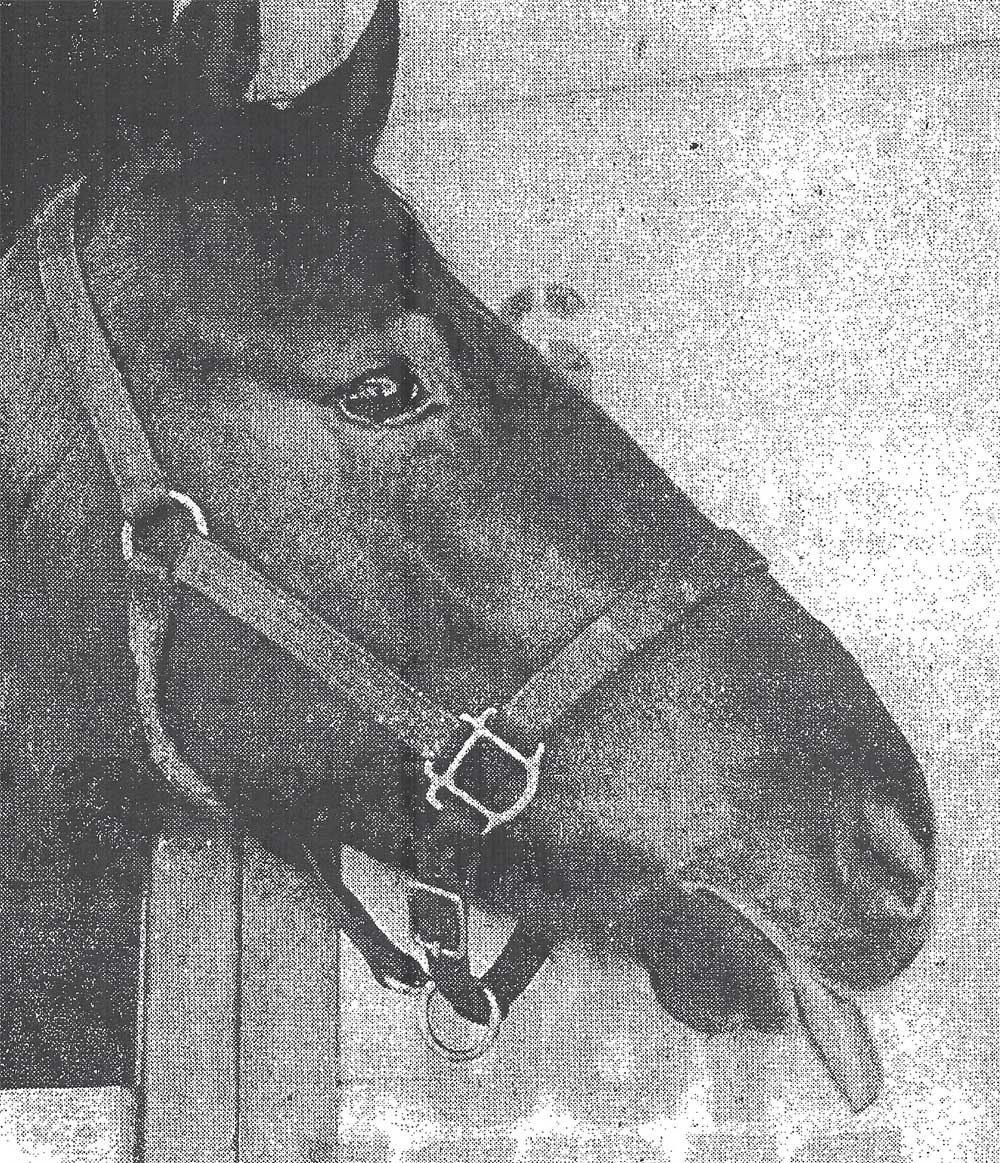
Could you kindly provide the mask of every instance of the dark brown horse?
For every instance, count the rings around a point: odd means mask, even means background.
[[[123,150],[83,184],[75,227],[88,291],[136,412],[168,480],[208,514],[213,537],[444,708],[472,714],[501,703],[587,627],[653,576],[671,578],[679,615],[579,699],[546,735],[539,793],[517,820],[484,836],[472,888],[480,905],[513,917],[541,943],[573,937],[622,951],[648,968],[657,996],[671,1015],[697,1029],[774,1028],[797,1016],[850,1104],[860,1109],[878,1092],[878,1063],[850,991],[884,983],[911,962],[927,933],[933,901],[933,814],[913,753],[850,655],[759,567],[702,592],[688,573],[720,533],[618,427],[470,294],[443,262],[409,208],[371,164],[391,103],[399,40],[396,6],[383,0],[349,60],[282,110],[244,97],[258,65],[255,5],[239,0],[193,0],[172,32],[162,86]],[[103,1081],[121,1058],[127,976],[150,792],[138,730],[126,618],[131,580],[118,544],[119,495],[52,330],[31,233],[3,261],[5,809],[11,848],[5,905],[19,928],[3,977],[4,1077],[22,1082]],[[421,785],[373,708],[332,685],[192,588],[178,588],[159,678],[164,728],[185,761],[243,817],[304,842],[319,861],[343,840],[396,867],[409,867],[427,805]],[[64,996],[42,985],[62,973],[76,984]]]

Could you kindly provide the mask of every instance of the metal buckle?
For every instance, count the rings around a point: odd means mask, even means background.
[[[427,939],[420,931],[414,920],[414,908],[408,907],[410,940],[434,957],[444,956],[453,959],[464,958],[468,949],[468,922],[465,902],[459,894],[414,878],[409,877],[405,880],[409,904],[418,893],[427,893],[448,903],[454,909],[456,939],[452,946],[443,945],[439,939]]]
[[[458,717],[473,729],[443,773],[436,772],[433,758],[425,761],[425,774],[429,785],[426,795],[427,801],[439,811],[444,807],[439,798],[439,792],[446,790],[481,814],[487,820],[483,835],[517,817],[530,803],[538,789],[544,744],[539,744],[533,755],[523,754],[501,737],[489,730],[487,724],[497,713],[497,708],[487,708],[477,716],[462,714]],[[499,812],[489,808],[455,783],[462,764],[479,741],[488,742],[520,764],[525,771],[525,789],[509,808]]]

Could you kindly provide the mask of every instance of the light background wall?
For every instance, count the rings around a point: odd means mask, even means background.
[[[1000,224],[997,10],[988,4],[835,0],[825,3],[484,0],[444,3],[407,3],[400,90],[381,160],[460,273],[491,304],[540,275],[567,277],[593,304],[574,335],[595,361],[595,395],[716,521],[734,526],[769,556],[776,576],[852,649],[925,764],[941,819],[941,898],[938,934],[901,982],[865,1004],[888,1065],[885,1101],[855,1124],[841,1116],[800,1042],[701,1043],[660,1014],[637,975],[568,949],[508,1023],[498,1048],[475,1069],[456,1075],[425,1054],[401,999],[376,996],[349,949],[343,956],[341,1151],[347,1159],[734,1159],[983,1161],[1000,1159],[1000,1013],[998,601],[1000,498],[998,239]],[[328,27],[330,5],[296,0],[300,31],[271,35],[265,77],[316,75],[326,60],[312,29]],[[401,897],[393,877],[356,863],[350,872],[392,929],[401,927]],[[348,43],[367,13],[348,5],[344,22]]]
[[[592,88],[602,90],[654,84],[745,69],[786,69],[853,55],[959,45],[988,39],[1000,32],[1000,8],[991,0],[714,0],[422,0],[402,4],[404,46],[397,109],[416,109],[457,101],[486,104]],[[344,0],[345,25],[349,41],[360,27],[369,4]]]

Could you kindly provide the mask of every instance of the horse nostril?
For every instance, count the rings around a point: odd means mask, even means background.
[[[874,791],[865,796],[860,806],[859,817],[851,831],[840,835],[837,847],[837,867],[845,886],[853,893],[863,914],[873,920],[918,921],[930,903],[933,872],[929,855],[906,820],[899,806],[886,793]]]
[[[893,866],[902,874],[908,874],[923,884],[928,880],[930,871],[926,854],[913,832],[904,819],[898,806],[888,796],[877,792],[865,801],[862,812],[872,846]]]

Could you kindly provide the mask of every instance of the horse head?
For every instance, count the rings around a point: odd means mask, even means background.
[[[849,654],[772,579],[744,541],[718,530],[617,425],[462,285],[373,160],[391,103],[400,40],[396,3],[383,0],[348,59],[282,109],[246,97],[258,65],[256,5],[240,0],[193,0],[174,25],[158,97],[120,157],[84,182],[74,221],[88,297],[163,477],[203,514],[213,542],[294,603],[359,651],[358,689],[388,673],[462,722],[479,771],[539,784],[518,815],[476,834],[467,887],[479,904],[511,916],[541,949],[570,936],[622,952],[647,967],[657,998],[678,1020],[710,1033],[740,1022],[768,1030],[798,1016],[844,1095],[859,1109],[878,1092],[878,1065],[850,991],[884,983],[911,962],[927,932],[932,905],[933,816],[922,774],[906,742]],[[20,336],[8,379],[7,512],[19,635],[7,644],[35,759],[45,765],[133,753],[135,693],[126,622],[133,577],[119,549],[120,490],[73,387],[30,247],[22,240],[6,261],[6,324]],[[410,756],[381,706],[347,682],[331,683],[262,627],[191,583],[171,588],[170,626],[156,653],[157,705],[171,749],[243,819],[276,822],[318,860],[343,840],[396,867],[410,867],[422,841],[428,786],[456,754]],[[481,713],[505,705],[540,673],[575,690],[532,734]],[[144,551],[176,563],[193,531],[184,507],[142,532]],[[473,808],[439,784],[438,799],[480,820]]]

